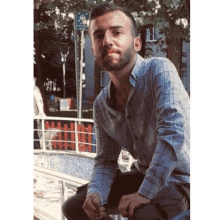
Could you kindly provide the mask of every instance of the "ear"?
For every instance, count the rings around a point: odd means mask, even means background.
[[[134,38],[134,48],[135,52],[137,52],[141,50],[142,44],[141,39],[139,37],[135,37],[137,38]]]

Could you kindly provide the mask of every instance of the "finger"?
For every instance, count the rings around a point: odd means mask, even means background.
[[[126,201],[126,197],[124,196],[122,196],[120,201],[119,206],[120,206]]]
[[[120,208],[118,209],[122,208],[125,202],[129,201],[124,195],[121,199],[118,207]]]
[[[104,207],[99,207],[101,208],[97,211],[102,212],[106,209]]]
[[[103,207],[99,208],[101,209],[95,211],[98,215],[99,219],[101,219],[106,216],[106,213],[104,212],[105,208]]]
[[[100,212],[99,215],[99,219],[101,219],[105,217],[106,217],[106,213],[104,212]]]
[[[131,203],[131,201],[127,201],[119,207],[119,210],[121,214],[123,217],[127,217],[129,214],[129,207]]]
[[[134,210],[136,207],[134,203],[132,203],[129,208],[129,216],[132,217],[133,215]]]
[[[96,211],[96,207],[93,205],[91,197],[88,197],[85,202],[83,206],[83,209],[86,211],[87,210],[94,213]]]
[[[90,210],[85,210],[86,213],[90,219],[95,220],[99,220],[99,213],[88,211]]]
[[[96,210],[99,210],[100,208],[99,199],[96,197],[91,197],[92,203],[94,207],[95,205]]]

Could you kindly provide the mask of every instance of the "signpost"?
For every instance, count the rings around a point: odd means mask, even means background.
[[[80,30],[80,31],[84,30],[88,30],[89,21],[89,17],[90,15],[88,11],[80,11],[82,12],[77,12],[76,15],[76,30]]]
[[[90,15],[88,11],[82,11],[74,14],[75,22],[74,34],[75,44],[75,59],[76,79],[76,84],[77,104],[77,116],[78,118],[82,118],[82,84],[83,64],[83,58],[84,38],[84,31],[86,31],[88,30],[89,20]],[[80,31],[81,35],[81,39],[79,35],[80,35],[78,31]]]

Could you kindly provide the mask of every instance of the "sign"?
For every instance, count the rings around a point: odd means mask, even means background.
[[[83,11],[76,13],[76,30],[88,30],[89,22],[89,16],[90,18],[89,14],[90,15],[88,11]]]

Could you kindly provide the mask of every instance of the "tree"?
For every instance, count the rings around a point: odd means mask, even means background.
[[[74,20],[70,13],[66,13],[65,4],[61,1],[44,1],[36,0],[34,6],[34,36],[35,58],[36,73],[35,74],[37,78],[37,84],[41,91],[45,103],[46,101],[45,92],[45,88],[44,84],[47,78],[52,79],[59,78],[58,83],[62,80],[62,72],[61,51],[63,52],[64,47],[67,45],[71,53],[68,55],[66,65],[66,75],[69,79],[67,83],[67,93],[69,89],[73,93],[75,93],[75,89],[73,89],[74,82],[75,67],[74,44],[72,39],[73,25]]]
[[[179,73],[181,72],[182,58],[182,41],[189,41],[190,37],[190,0],[113,0],[114,3],[120,6],[127,7],[137,20],[139,33],[142,40],[143,47],[139,53],[143,56],[151,52],[148,43],[145,47],[146,28],[152,25],[160,30],[160,34],[164,35],[166,38],[159,38],[154,44],[158,46],[162,52],[165,52],[167,57],[174,63]],[[89,0],[35,0],[34,5],[35,17],[34,21],[35,35],[35,48],[38,77],[40,80],[39,85],[43,85],[42,76],[40,76],[40,72],[42,72],[42,56],[41,58],[42,50],[42,44],[47,41],[41,37],[43,32],[48,32],[52,29],[55,30],[55,24],[58,24],[59,28],[59,33],[50,35],[51,40],[57,37],[59,41],[58,45],[66,44],[70,44],[72,35],[74,31],[73,21],[74,23],[73,13],[83,10],[91,11],[92,8],[104,2],[110,2],[110,0],[102,1],[104,0],[95,0],[97,1]],[[48,49],[47,57],[49,57],[51,51]],[[97,82],[98,80],[99,74],[95,77]],[[55,59],[59,60],[57,54]],[[67,38],[63,37],[67,35]]]
[[[166,52],[166,56],[174,63],[180,75],[181,66],[182,62],[182,45],[183,41],[189,41],[190,37],[190,0],[135,0],[137,1],[129,0],[114,0],[114,3],[121,6],[126,7],[132,12],[135,12],[139,25],[139,29],[141,33],[142,39],[142,44],[145,45],[145,41],[143,36],[147,36],[144,32],[146,29],[147,25],[151,24],[155,27],[160,28],[160,34],[164,34],[165,38],[165,43],[163,38],[158,39],[158,41],[154,44],[158,44],[163,52]],[[143,51],[146,48],[143,45]],[[142,56],[143,52],[141,50]]]

